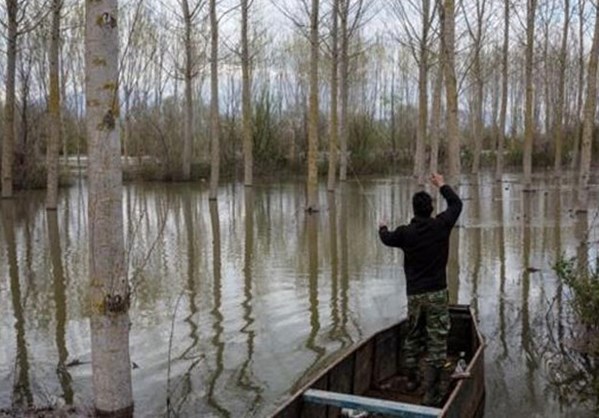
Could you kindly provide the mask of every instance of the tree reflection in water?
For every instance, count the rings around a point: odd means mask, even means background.
[[[595,302],[588,295],[580,295],[581,290],[573,290],[568,285],[569,280],[585,281],[590,287],[584,287],[582,291],[597,295],[599,286],[593,286],[591,281],[599,282],[599,269],[598,258],[591,264],[589,258],[590,231],[593,223],[597,221],[599,211],[593,215],[593,222],[589,225],[588,210],[578,210],[574,215],[576,219],[575,232],[578,243],[575,257],[569,260],[562,260],[563,254],[559,254],[560,260],[554,267],[561,281],[546,316],[548,332],[548,356],[546,363],[551,390],[559,399],[561,404],[571,405],[588,404],[599,413],[599,325],[596,320],[596,311],[591,315],[594,319],[585,318],[585,313],[576,308],[576,303],[581,304],[581,296],[585,298],[582,302],[585,306],[580,309],[599,308],[599,301]],[[579,197],[579,201],[586,199]]]

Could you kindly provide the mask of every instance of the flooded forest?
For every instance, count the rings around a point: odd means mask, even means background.
[[[397,227],[413,219],[412,196],[423,189],[432,195],[436,211],[442,211],[446,203],[429,181],[431,173],[441,173],[463,201],[463,210],[451,234],[447,278],[449,303],[470,305],[485,340],[485,417],[593,417],[599,412],[599,176],[597,172],[597,87],[599,56],[599,6],[592,0],[416,0],[303,0],[298,2],[261,0],[2,0],[0,7],[0,416],[269,417],[315,376],[357,344],[407,316],[407,302],[403,252],[382,245],[377,229],[382,219]]]

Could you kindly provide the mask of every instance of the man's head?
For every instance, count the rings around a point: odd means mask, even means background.
[[[432,213],[433,209],[432,200],[431,196],[425,191],[421,191],[414,194],[412,201],[414,214],[419,217],[430,217]]]

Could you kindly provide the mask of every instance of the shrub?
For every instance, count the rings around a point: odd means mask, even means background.
[[[573,311],[580,321],[584,325],[589,329],[595,329],[599,328],[599,266],[596,262],[593,267],[585,266],[579,266],[574,258],[566,259],[562,257],[553,267],[559,279],[572,291],[570,301]]]

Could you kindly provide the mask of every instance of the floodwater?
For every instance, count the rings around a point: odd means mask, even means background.
[[[283,181],[245,189],[240,183],[222,186],[217,202],[209,203],[207,190],[204,184],[135,184],[124,187],[125,242],[134,294],[131,311],[131,354],[136,416],[190,416],[221,417],[268,416],[300,385],[345,348],[406,316],[406,301],[401,251],[383,246],[377,238],[378,220],[387,218],[392,226],[411,219],[410,199],[416,187],[408,177],[352,178],[333,195],[320,191],[321,212],[311,215],[304,213],[303,181]],[[590,187],[587,212],[576,212],[576,195],[568,180],[534,179],[532,191],[522,191],[518,175],[506,175],[500,184],[489,176],[464,176],[455,190],[464,198],[464,210],[453,233],[448,273],[451,300],[473,306],[486,340],[486,417],[591,417],[598,398],[587,400],[577,394],[597,380],[596,361],[576,354],[568,291],[560,285],[551,267],[561,253],[594,262],[598,252],[598,187]],[[45,212],[43,192],[27,192],[0,204],[0,410],[21,405],[91,405],[91,355],[88,314],[88,262],[87,191],[84,181],[62,192],[58,212]]]

